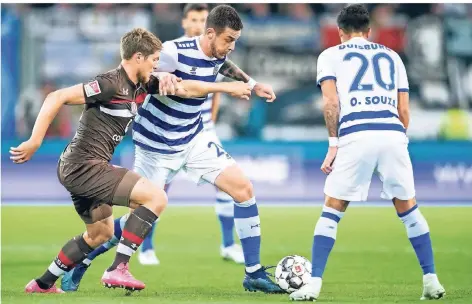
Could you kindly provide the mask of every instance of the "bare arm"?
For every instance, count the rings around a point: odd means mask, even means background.
[[[226,60],[219,72],[221,74],[227,77],[235,80],[238,81],[248,82],[250,78],[246,73],[230,60]]]
[[[214,93],[212,101],[212,107],[211,118],[213,122],[216,122],[220,104],[221,97],[221,93]]]
[[[39,146],[44,138],[48,128],[56,116],[60,109],[62,105],[67,104],[71,105],[74,104],[85,104],[85,99],[83,91],[83,84],[78,84],[73,86],[55,91],[49,94],[44,101],[34,125],[30,139]]]
[[[217,92],[227,93],[234,97],[241,98],[248,100],[251,93],[251,91],[248,84],[241,82],[223,82],[219,83],[207,82],[192,80],[183,80],[176,85],[177,90],[176,93],[177,96],[185,98],[190,98],[201,97],[211,93],[219,93]]]
[[[399,92],[398,95],[398,109],[399,117],[400,121],[404,124],[405,129],[407,129],[409,125],[410,116],[409,105],[409,93],[407,92]]]
[[[267,102],[273,102],[276,98],[276,96],[271,85],[257,82],[246,74],[245,72],[230,60],[226,60],[219,72],[222,75],[237,81],[242,81],[249,84],[251,88],[256,94],[258,96],[266,99]]]
[[[326,124],[328,131],[329,137],[338,137],[339,108],[338,98],[337,93],[335,80],[326,80],[321,83],[321,88],[323,97],[324,107],[324,116]]]
[[[85,100],[82,83],[74,86],[58,90],[51,93],[47,96],[41,108],[32,131],[32,134],[29,140],[22,143],[17,147],[11,147],[10,150],[11,158],[15,163],[20,164],[29,160],[41,144],[50,125],[59,111],[62,105],[67,104],[84,104]]]

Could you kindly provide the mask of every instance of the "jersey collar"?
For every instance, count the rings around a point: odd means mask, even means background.
[[[139,88],[141,85],[141,83],[135,84],[129,77],[122,65],[120,64],[118,67],[119,70],[125,78],[127,82],[131,85],[131,87],[135,88]]]

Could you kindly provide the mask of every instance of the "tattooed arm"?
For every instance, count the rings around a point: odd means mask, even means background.
[[[249,82],[250,78],[246,73],[230,60],[226,60],[219,72],[221,74],[226,77],[230,78],[237,81]]]
[[[327,174],[331,173],[333,169],[333,165],[337,152],[338,131],[339,111],[339,106],[335,80],[329,79],[321,82],[321,87],[324,104],[324,115],[327,128],[329,136],[329,145],[328,152],[322,165],[321,168],[322,171]]]
[[[267,84],[259,83],[257,82],[248,75],[240,68],[230,60],[226,60],[219,72],[221,74],[227,77],[237,81],[242,81],[249,84],[252,90],[260,97],[266,98],[267,101],[270,102],[274,101],[276,97],[271,86]]]
[[[326,80],[321,83],[321,87],[324,105],[324,116],[329,137],[338,137],[339,106],[338,99],[335,80]]]

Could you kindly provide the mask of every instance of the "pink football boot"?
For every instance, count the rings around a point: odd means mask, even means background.
[[[128,290],[141,290],[145,288],[145,284],[142,282],[134,278],[133,276],[129,271],[128,263],[120,263],[115,270],[111,271],[105,271],[102,277],[101,281],[105,287],[112,288],[124,288]]]
[[[44,289],[40,288],[35,279],[34,279],[28,283],[25,288],[25,293],[65,293],[64,291],[59,288],[57,288],[55,284],[51,287],[48,289]]]

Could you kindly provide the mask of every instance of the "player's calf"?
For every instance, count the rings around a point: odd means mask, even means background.
[[[224,170],[216,179],[215,184],[218,188],[230,195],[234,200],[234,222],[243,250],[245,266],[245,277],[243,281],[243,286],[246,290],[253,291],[258,290],[267,293],[278,293],[283,292],[268,276],[266,272],[266,268],[262,267],[260,261],[260,252],[261,236],[260,219],[252,185],[248,178],[246,177],[238,166],[232,165]]]
[[[325,269],[329,255],[334,245],[336,239],[338,223],[344,215],[344,211],[347,205],[344,201],[334,199],[327,196],[325,205],[323,207],[321,215],[315,227],[312,250],[312,277],[321,279]]]
[[[231,247],[234,243],[233,231],[234,229],[234,202],[233,198],[224,192],[218,189],[216,196],[215,211],[218,217],[220,223],[222,236],[222,247],[226,248]]]
[[[251,183],[238,166],[234,165],[225,169],[217,178],[215,182],[217,187],[231,196],[234,200],[234,223],[243,248],[246,270],[249,274],[261,268],[260,261],[260,244],[261,240],[260,223],[260,219],[256,202],[253,191],[253,187]]]
[[[167,204],[167,197],[164,191],[155,186],[145,178],[141,178],[132,190],[130,198],[134,205],[139,205],[129,216],[122,231],[122,235],[113,264],[105,272],[102,278],[104,285],[110,287],[123,287],[129,289],[143,289],[145,284],[137,280],[129,273],[128,264],[130,258],[136,251],[152,228],[153,223],[158,219],[158,216],[163,210]]]
[[[408,237],[414,249],[424,274],[425,275],[429,273],[435,274],[435,269],[432,246],[428,223],[413,200],[403,201],[396,199],[394,201],[397,211],[397,215],[404,224],[407,232]],[[409,208],[405,208],[406,204]]]
[[[84,240],[92,247],[95,248],[110,240],[114,234],[114,226],[113,219],[110,214],[110,217],[92,224],[87,224],[87,231],[83,235]],[[110,212],[111,214],[111,206],[106,205],[110,208]]]
[[[123,216],[114,220],[114,234],[111,239],[101,245],[88,254],[86,259],[85,259],[71,270],[63,275],[61,282],[61,290],[68,292],[77,291],[82,280],[84,275],[94,259],[108,251],[114,247],[119,243],[119,239],[121,238],[122,230],[127,219],[129,214]]]
[[[58,291],[55,287],[55,283],[59,276],[72,269],[76,264],[81,262],[93,249],[84,239],[83,235],[79,235],[67,242],[42,276],[31,282],[26,287],[25,291],[29,293],[36,292],[46,292],[50,290]]]
[[[407,232],[408,237],[415,251],[418,260],[423,272],[423,283],[424,287],[423,291],[422,300],[429,299],[437,299],[442,298],[445,294],[445,288],[440,284],[435,271],[435,266],[432,245],[428,223],[420,211],[416,204],[415,199],[405,200],[394,199],[393,201],[399,217],[404,224]]]

